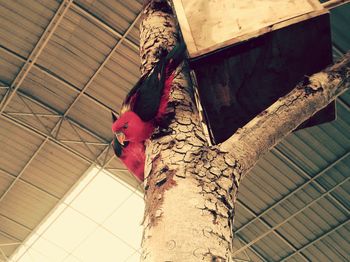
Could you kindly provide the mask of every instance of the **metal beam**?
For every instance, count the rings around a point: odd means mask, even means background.
[[[72,84],[63,79],[49,71],[45,68],[37,64],[34,64],[33,67],[42,73],[50,78],[54,79],[54,80],[71,90],[77,93],[80,93],[80,89]],[[108,111],[113,111],[114,113],[118,113],[113,110],[113,109],[103,103],[90,95],[86,93],[84,93],[84,97],[88,99],[92,102]],[[26,59],[19,55],[19,54],[12,52],[14,51],[9,50],[2,46],[0,46],[0,49],[9,55],[25,63]]]
[[[296,169],[305,177],[310,180],[307,181],[313,181],[314,183],[317,187],[319,189],[323,192],[327,191],[327,188],[324,186],[313,177],[311,176],[301,168],[289,158],[279,149],[277,147],[272,150],[276,153],[287,162]],[[332,194],[328,195],[345,213],[350,214],[350,210]],[[350,155],[350,151],[346,153],[342,156],[335,161],[335,164],[339,163],[339,160],[341,161],[345,158]],[[327,169],[326,171],[322,170],[322,174],[319,173],[315,175],[318,176],[318,177],[330,169],[328,167],[324,168]],[[298,187],[302,187],[305,185],[303,184]],[[334,166],[334,162],[330,165]]]
[[[261,217],[260,217],[252,210],[242,202],[239,200],[236,201],[249,213],[254,216],[253,220],[254,220],[258,219],[261,223],[269,229],[273,228],[272,227],[270,224]],[[274,230],[273,233],[277,237],[289,247],[294,251],[297,251],[297,248],[287,239],[280,233],[279,232]],[[241,240],[247,244],[249,243],[242,238],[242,236],[239,236],[239,232],[237,232],[241,230],[239,230],[234,233],[241,239]],[[256,249],[251,246],[250,249],[253,249],[255,253],[260,255],[262,258],[262,255],[256,251]],[[301,257],[305,260],[303,261],[307,261],[309,260],[305,257],[303,256]],[[249,220],[248,224],[250,222]]]
[[[315,179],[326,172],[330,168],[337,164],[340,160],[338,159],[328,167],[324,170],[319,173],[313,178],[312,178],[308,175],[309,179],[311,179],[299,187],[295,190],[291,192],[283,198],[281,199],[258,215],[243,203],[242,202],[238,200],[238,203],[240,203],[242,207],[252,215],[254,216],[254,218],[236,230],[235,234],[239,234],[243,229],[254,222],[258,219],[265,226],[269,229],[273,227],[261,217],[273,208],[294,194],[302,188],[307,185],[313,181],[317,182]],[[287,239],[280,233],[277,231],[273,230],[272,232],[281,240],[286,244],[295,252],[297,251],[297,248]],[[303,259],[303,260],[308,261],[308,259],[304,254],[300,254]],[[281,153],[281,156],[285,157],[286,162],[287,161],[292,161],[289,159]],[[348,156],[349,156],[350,152],[348,154],[344,155],[341,159],[341,160]],[[299,167],[292,162],[290,163],[293,164],[299,169],[303,172],[305,172],[299,168]],[[330,195],[334,201],[334,199],[338,202],[340,203],[337,199]],[[349,212],[346,208],[346,212],[349,213]],[[341,205],[342,207],[345,205]]]
[[[67,140],[61,139],[59,140],[63,143],[72,144],[85,144],[90,145],[101,146],[105,146],[109,145],[109,143],[95,142],[84,141],[83,143],[83,141],[73,140]]]
[[[46,137],[43,142],[42,142],[38,148],[34,153],[32,156],[25,165],[20,172],[7,188],[5,192],[1,195],[0,200],[0,204],[12,188],[17,182],[20,179],[24,172],[37,155],[49,139],[50,138]]]
[[[52,112],[58,116],[59,117],[68,121],[79,128],[86,132],[90,135],[94,137],[98,140],[107,143],[109,143],[109,141],[108,141],[89,129],[79,123],[73,119],[67,116],[64,117],[64,114],[38,100],[27,94],[21,90],[17,90],[17,93],[22,96],[34,103]],[[7,112],[3,112],[6,113],[8,115],[12,115]]]
[[[284,258],[279,262],[281,262],[285,261],[291,257],[297,254],[299,254],[304,250],[310,246],[326,237],[337,230],[346,225],[350,222],[350,220],[348,219],[346,220],[345,220],[341,223],[335,227],[331,229],[327,232],[311,241],[307,244],[299,249],[297,251],[290,254]]]
[[[70,7],[73,1],[74,0],[63,0],[60,6],[53,17],[43,33],[29,56],[19,72],[13,81],[10,86],[9,92],[5,99],[2,100],[1,103],[0,113],[4,112],[5,109],[13,97],[15,93],[22,83],[32,67],[47,44],[49,40],[55,31],[55,30]]]
[[[350,153],[349,151],[329,165],[307,181],[303,184],[298,187],[273,204],[266,209],[254,218],[248,222],[244,225],[237,229],[236,233],[240,232],[245,228],[267,213],[275,207],[299,191],[304,188],[311,183],[321,176],[340,162],[346,158],[349,157]]]
[[[248,248],[250,249],[250,250],[263,261],[266,262],[268,262],[268,260],[253,247],[252,246]],[[249,243],[246,241],[241,237],[237,235],[238,239],[239,237],[239,241],[240,241],[245,245],[246,245]],[[238,258],[233,258],[232,256],[233,261],[237,261]],[[248,256],[247,253],[246,255]]]
[[[32,229],[29,227],[18,222],[7,216],[3,214],[0,214],[1,217],[5,218],[10,221],[18,225],[24,229],[30,232]]]
[[[20,242],[11,242],[9,243],[0,243],[0,247],[7,246],[19,245],[22,243]]]
[[[71,153],[78,157],[80,159],[88,163],[93,166],[96,165],[96,166],[100,166],[100,164],[96,160],[102,156],[108,151],[112,144],[108,144],[96,158],[95,160],[90,159],[86,157],[86,156],[62,143],[62,142],[49,135],[46,134],[36,128],[29,125],[28,124],[21,121],[10,116],[5,113],[3,113],[0,117],[2,117],[19,127],[24,129],[36,136],[41,137],[45,139],[47,138],[52,142],[58,145],[65,150],[66,150]],[[105,161],[109,163],[109,162],[115,158],[114,154],[110,159]],[[129,171],[126,169],[118,169],[121,171]],[[124,182],[128,184],[130,184],[125,180]]]
[[[62,116],[58,115],[51,114],[39,113],[33,113],[35,112],[31,113],[17,112],[11,112],[7,111],[6,114],[16,116],[35,116],[40,117],[55,118],[59,118]]]
[[[328,9],[332,9],[348,3],[350,3],[350,0],[329,0],[329,1],[322,3],[323,7]]]
[[[7,120],[19,127],[20,127],[37,136],[45,139],[47,138],[51,141],[60,146],[71,153],[72,153],[77,156],[82,160],[88,163],[94,163],[94,161],[88,158],[82,154],[72,148],[69,147],[61,142],[50,135],[46,134],[38,129],[32,126],[28,125],[28,124],[5,113],[3,113],[0,117],[2,117]]]
[[[39,191],[49,195],[49,196],[58,200],[59,200],[59,198],[51,193],[27,181],[20,178],[19,180],[20,182],[25,184],[33,188],[37,191]],[[0,172],[11,178],[15,180],[17,176],[8,172],[4,170],[0,167]]]
[[[345,109],[349,112],[350,112],[350,106],[346,104],[342,98],[340,97],[337,98],[339,99],[335,100]]]
[[[1,248],[0,246],[0,253],[3,257],[5,260],[6,261],[8,261],[8,258],[4,252]]]
[[[50,140],[54,142],[88,162],[92,165],[98,165],[97,160],[99,157],[106,153],[106,158],[110,147],[109,144],[94,161],[87,158],[78,152],[66,146],[52,136],[56,129],[62,122],[59,120],[51,131],[49,135],[46,134],[34,127],[24,123],[20,120],[14,119],[11,115],[4,112],[6,107],[14,96],[18,89],[30,70],[35,64],[35,62],[46,45],[51,36],[54,32],[58,24],[61,20],[64,14],[69,8],[73,1],[74,0],[64,0],[35,47],[19,73],[11,85],[11,93],[7,93],[6,99],[3,99],[1,103],[0,116],[5,118],[13,123],[29,130],[34,134],[45,138],[26,164],[12,182],[0,199],[2,201],[14,185],[21,180],[21,177],[27,168],[35,158],[46,143]],[[136,45],[126,38],[126,37],[141,15],[138,15],[134,22],[130,26],[124,35],[119,35],[120,39],[116,45],[109,54],[82,90],[81,90],[76,98],[63,115],[57,117],[65,118],[68,114],[76,102],[82,95],[110,58],[120,45],[122,41],[127,41],[133,48]],[[84,10],[83,10],[78,7],[78,10],[91,18],[100,24],[102,23],[97,18],[93,18],[93,16]],[[100,170],[103,170],[114,158],[114,154],[108,161],[105,157],[105,162]],[[38,117],[39,115],[32,112],[33,116]],[[116,35],[114,31],[109,29],[108,31],[112,32]],[[41,69],[43,72],[47,72],[45,70]],[[80,124],[76,123],[79,126],[80,128]],[[30,98],[34,100],[36,99]]]
[[[338,188],[350,180],[350,177],[348,177],[328,191],[322,194],[303,207],[283,221],[277,224],[267,231],[260,235],[243,247],[235,251],[232,255],[234,255],[238,253],[243,251],[253,245],[260,240],[272,232],[285,224],[293,218],[308,208],[313,204],[327,195],[331,194],[330,193]]]
[[[1,230],[0,231],[0,235],[2,235],[13,240],[14,241],[21,241],[21,240],[13,236],[12,236],[5,232]]]
[[[92,83],[96,77],[104,67],[106,64],[111,58],[117,49],[118,49],[122,42],[127,40],[127,36],[138,20],[141,16],[141,12],[135,19],[130,25],[126,31],[120,38],[120,39],[107,56],[96,71],[94,73],[92,76],[82,89],[78,95],[73,102],[72,102],[63,115],[64,117],[68,115],[70,111],[77,102],[79,99],[85,92]],[[78,9],[80,10],[84,10],[79,7]],[[74,6],[78,7],[77,5]]]
[[[110,26],[108,24],[101,20],[93,14],[91,13],[75,2],[74,2],[72,6],[72,9],[74,9],[84,16],[90,19],[100,26],[105,29],[109,32],[115,36],[119,38],[123,38],[123,35]],[[125,42],[126,42],[133,48],[138,51],[139,50],[139,46],[130,40],[126,38],[125,37]],[[134,20],[135,23],[135,20],[139,18],[137,16]],[[142,12],[141,10],[140,14]]]
[[[81,96],[87,89],[93,81],[94,79],[100,71],[112,56],[113,54],[120,45],[122,40],[125,39],[127,35],[130,31],[137,21],[136,19],[129,27],[128,29],[123,36],[123,38],[118,41],[118,42],[105,59],[104,61],[97,70],[88,82],[80,92],[79,94],[66,110],[62,116],[64,118],[66,118],[70,111],[77,102]],[[27,167],[40,151],[49,139],[49,138],[53,138],[53,134],[60,124],[59,120],[52,129],[49,136],[47,136],[37,150],[33,155],[25,166],[17,176],[10,186],[5,192],[0,199],[0,202],[6,195],[15,184],[22,175],[23,174]],[[86,144],[87,148],[90,150],[89,146]],[[138,14],[137,19],[141,16],[139,15]],[[82,142],[85,144],[83,140]]]
[[[38,135],[46,137],[44,140],[28,162],[27,162],[25,166],[17,176],[5,193],[1,197],[0,201],[3,199],[13,186],[19,180],[26,169],[47,142],[47,141],[51,140],[68,150],[72,151],[70,147],[69,149],[58,140],[52,137],[53,134],[57,127],[59,127],[62,122],[58,121],[54,127],[49,135],[45,134],[39,130],[20,121],[11,117],[10,115],[3,112],[10,99],[7,99],[5,105],[0,113],[3,113],[4,116],[11,121],[16,124],[29,129]],[[61,117],[64,118],[67,116],[71,109],[92,82],[97,75],[120,45],[122,41],[128,42],[131,46],[136,48],[138,51],[138,47],[126,38],[127,34],[131,31],[132,28],[137,22],[140,17],[140,13],[137,17],[127,30],[124,35],[118,36],[121,38],[94,74],[69,107]],[[106,157],[110,146],[109,144],[94,161],[92,161],[74,150],[73,149],[73,154],[74,153],[85,160],[88,160],[91,164],[91,166],[98,165],[96,162],[99,157],[106,153]],[[101,21],[94,17],[90,14],[76,5],[74,5],[78,10],[91,18],[96,22],[101,25]],[[102,170],[115,158],[114,154],[109,160],[104,163],[100,170]],[[13,97],[14,93],[18,89],[19,84],[14,91],[11,97]],[[31,62],[31,66],[34,66],[35,60]],[[110,31],[115,34],[114,30],[107,30]],[[56,12],[55,16],[58,14]],[[24,76],[22,80],[23,82]]]

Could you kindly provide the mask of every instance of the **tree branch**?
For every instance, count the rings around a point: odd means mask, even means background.
[[[295,87],[293,91],[281,98],[272,105],[257,116],[242,128],[238,129],[229,139],[218,146],[221,151],[228,153],[232,159],[238,160],[242,166],[243,175],[253,167],[261,156],[269,150],[296,128],[307,119],[327,105],[350,86],[350,51],[340,61],[324,70],[309,77],[307,77]]]

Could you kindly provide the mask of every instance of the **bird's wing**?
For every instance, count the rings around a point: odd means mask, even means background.
[[[135,102],[138,96],[138,93],[141,87],[144,83],[148,76],[148,74],[145,74],[145,75],[141,77],[131,90],[129,91],[124,100],[120,111],[120,115],[124,113],[133,109]]]
[[[155,66],[151,73],[140,82],[130,91],[133,94],[128,95],[128,104],[130,105],[130,109],[136,113],[143,121],[149,121],[155,118],[158,112],[159,107],[161,99],[163,94],[164,84],[166,79],[176,68],[180,64],[184,58],[185,54],[185,43],[180,43],[171,50],[168,54],[161,57],[159,61]]]
[[[165,56],[159,60],[159,61],[154,68],[152,72],[140,87],[132,109],[143,121],[150,121],[155,118],[157,113],[161,98],[164,85],[165,77]]]

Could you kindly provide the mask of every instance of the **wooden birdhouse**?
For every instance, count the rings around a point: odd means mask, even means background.
[[[206,120],[211,132],[211,137],[214,143],[222,142],[279,98],[291,91],[304,76],[316,73],[332,63],[330,24],[328,11],[316,0],[173,0],[174,7],[179,23],[181,31],[189,52],[190,64],[197,85],[201,103],[204,109]],[[335,104],[332,103],[302,125],[306,127],[330,121],[335,119]]]

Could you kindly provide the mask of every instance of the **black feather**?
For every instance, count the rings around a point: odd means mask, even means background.
[[[121,157],[123,149],[124,148],[128,146],[129,142],[127,141],[124,142],[124,145],[120,144],[116,137],[114,136],[112,143],[113,149],[117,157]]]
[[[122,153],[122,146],[116,138],[115,136],[114,136],[112,144],[114,151],[117,157],[121,157]]]
[[[131,104],[131,110],[135,112],[143,121],[149,121],[155,118],[157,114],[163,92],[164,87],[164,83],[166,79],[166,66],[170,61],[169,68],[171,73],[183,60],[185,56],[185,44],[182,42],[174,47],[167,55],[163,55],[150,74],[143,76],[137,83],[130,91],[125,99],[124,104]]]
[[[113,122],[117,121],[118,117],[117,115],[112,112],[111,111],[112,117],[112,122],[115,123]]]

